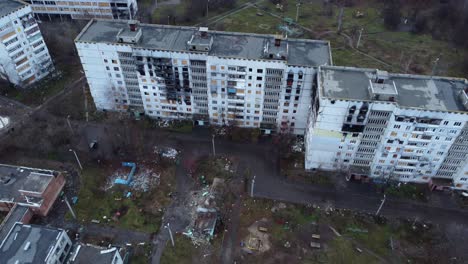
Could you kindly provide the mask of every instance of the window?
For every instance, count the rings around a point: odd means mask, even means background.
[[[398,125],[394,125],[395,130],[396,129],[398,129],[402,126]]]
[[[461,126],[462,123],[460,122],[456,122],[455,121],[454,126]]]
[[[106,70],[110,70],[109,66],[106,66]]]
[[[261,73],[259,74],[263,73],[263,69],[257,69],[257,73]],[[249,70],[250,70],[250,69],[249,68]]]
[[[256,79],[258,80],[256,81],[261,81],[262,79],[261,75],[260,77],[259,75]]]
[[[117,64],[117,61],[116,60],[112,60],[113,65],[114,64]]]
[[[103,60],[105,61],[103,62],[108,63],[108,60],[106,59]]]
[[[114,67],[114,69],[113,67],[114,71],[119,71],[119,67]]]

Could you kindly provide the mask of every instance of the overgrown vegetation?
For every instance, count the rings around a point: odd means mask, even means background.
[[[152,233],[158,231],[161,223],[161,219],[164,207],[168,205],[170,201],[169,195],[173,190],[175,186],[174,180],[175,167],[169,167],[165,169],[160,178],[160,184],[153,189],[147,192],[136,192],[124,186],[115,186],[108,190],[103,189],[106,179],[109,175],[109,171],[99,168],[87,166],[81,175],[81,185],[78,197],[78,202],[75,207],[76,213],[79,221],[88,222],[92,220],[97,220],[102,223],[123,228],[137,230]]]

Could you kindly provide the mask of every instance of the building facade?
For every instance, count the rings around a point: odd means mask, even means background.
[[[140,111],[153,118],[182,119],[192,119],[202,123],[260,128],[266,131],[277,131],[286,133],[305,134],[316,70],[318,66],[332,64],[329,42],[300,39],[286,39],[280,36],[211,31],[206,28],[180,27],[157,25],[140,25],[135,21],[91,20],[75,40],[76,45],[96,107],[102,110],[127,111]]]
[[[460,189],[468,189],[468,122],[467,101],[468,81],[463,79],[397,74],[390,74],[384,71],[343,67],[321,67],[317,76],[317,91],[313,93],[314,101],[310,115],[306,141],[306,169],[329,170],[343,171],[349,177],[361,179],[393,180],[451,186]]]
[[[32,5],[33,12],[41,19],[47,19],[58,18],[63,19],[68,17],[72,19],[89,19],[93,18],[116,19],[133,19],[138,11],[137,0],[24,0]]]
[[[43,78],[53,71],[54,67],[50,55],[39,28],[32,13],[31,7],[23,2],[12,0],[2,0],[0,4],[0,77],[16,85],[23,86],[29,85]]]

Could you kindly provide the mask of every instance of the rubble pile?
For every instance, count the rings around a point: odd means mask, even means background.
[[[293,143],[291,147],[292,152],[297,153],[305,152],[304,151],[304,139],[299,137],[293,142]]]
[[[161,155],[161,157],[169,159],[174,160],[176,159],[179,153],[176,149],[172,148],[161,148],[155,147],[154,149],[154,153]]]
[[[160,181],[160,174],[151,169],[141,165],[140,164],[137,170],[133,177],[132,181],[129,186],[133,190],[138,191],[145,192],[149,191],[152,187],[159,185]],[[115,185],[115,180],[121,178],[119,179],[124,179],[128,177],[128,171],[124,168],[120,168],[107,178],[105,187],[105,191],[111,188]]]

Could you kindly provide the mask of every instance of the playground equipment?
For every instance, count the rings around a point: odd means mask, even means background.
[[[134,174],[136,170],[136,164],[133,162],[122,162],[122,166],[126,167],[130,167],[131,169],[131,170],[126,179],[116,179],[114,183],[116,184],[129,185],[131,184],[133,177]]]

